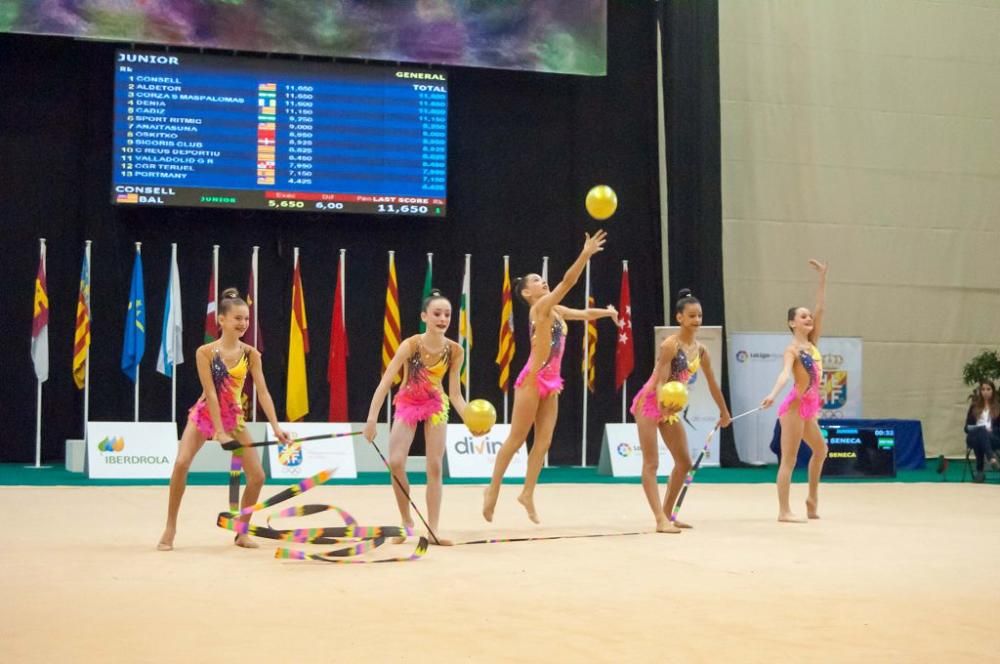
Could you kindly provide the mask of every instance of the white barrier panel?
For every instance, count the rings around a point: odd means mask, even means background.
[[[269,461],[270,477],[277,479],[299,479],[311,476],[323,470],[335,470],[333,479],[357,478],[357,473],[353,437],[344,437],[298,443],[272,445],[267,448]],[[279,423],[280,428],[296,437],[304,437],[329,433],[346,433],[352,431],[352,425],[347,423],[296,422],[298,423]],[[273,432],[269,428],[267,441],[275,441]]]
[[[599,474],[617,477],[640,477],[642,469],[642,453],[636,424],[627,423],[605,424],[605,429],[598,467]],[[658,433],[659,463],[657,476],[667,476],[673,468],[673,459]]]
[[[156,479],[169,478],[177,455],[178,441],[176,425],[172,422],[92,422],[87,424],[87,466],[89,478],[111,478]]]
[[[446,449],[446,471],[449,478],[491,478],[497,453],[510,431],[510,425],[495,424],[487,435],[474,438],[464,424],[449,424],[447,428]],[[526,444],[517,452],[504,475],[505,478],[522,478],[526,477],[528,453]]]
[[[791,341],[791,335],[780,333],[733,333],[729,338],[729,381],[731,400],[731,411],[735,414],[755,408],[772,388],[782,368],[784,350]],[[823,383],[821,387],[822,408],[820,418],[862,418],[862,373],[863,343],[860,337],[822,337],[818,348],[823,356]],[[748,463],[776,463],[777,458],[769,449],[774,429],[778,406],[791,388],[791,381],[769,410],[733,423],[737,450],[741,460]]]

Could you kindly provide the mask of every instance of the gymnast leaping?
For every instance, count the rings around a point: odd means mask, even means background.
[[[514,401],[510,433],[498,452],[490,484],[484,493],[483,516],[488,522],[492,520],[504,472],[534,426],[534,440],[529,456],[524,487],[518,499],[533,522],[539,523],[533,499],[533,494],[551,442],[558,413],[558,398],[563,386],[560,368],[564,350],[567,320],[591,320],[608,317],[617,323],[617,312],[612,305],[604,309],[592,308],[580,310],[564,307],[560,303],[579,279],[590,257],[602,251],[606,240],[605,231],[597,231],[592,237],[587,233],[582,251],[555,289],[550,291],[548,283],[537,274],[529,274],[516,280],[512,290],[516,297],[530,307],[531,352],[528,361],[515,382]]]

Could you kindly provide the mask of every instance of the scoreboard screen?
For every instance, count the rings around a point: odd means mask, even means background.
[[[180,53],[117,51],[115,66],[115,84],[112,204],[134,206],[175,206],[286,210],[442,217],[446,214],[446,179],[448,82],[446,72],[406,66],[376,66],[214,56]]]
[[[895,477],[895,430],[891,428],[877,428],[846,426],[828,423],[820,423],[820,430],[828,446],[828,455],[823,468],[823,476],[860,477]]]

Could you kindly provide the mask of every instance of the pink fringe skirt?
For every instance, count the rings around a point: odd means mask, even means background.
[[[395,418],[414,428],[421,422],[428,421],[435,425],[447,423],[449,415],[450,404],[448,398],[441,389],[431,384],[407,384],[399,391],[393,401],[396,410]]]

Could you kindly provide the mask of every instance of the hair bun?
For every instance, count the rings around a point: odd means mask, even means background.
[[[686,298],[692,296],[692,289],[684,288],[678,291],[677,298],[680,299]]]
[[[237,288],[227,288],[222,292],[221,297],[223,299],[240,299],[240,294]]]
[[[442,292],[438,289],[434,288],[429,291],[429,296],[432,297],[438,297],[442,295]]]

